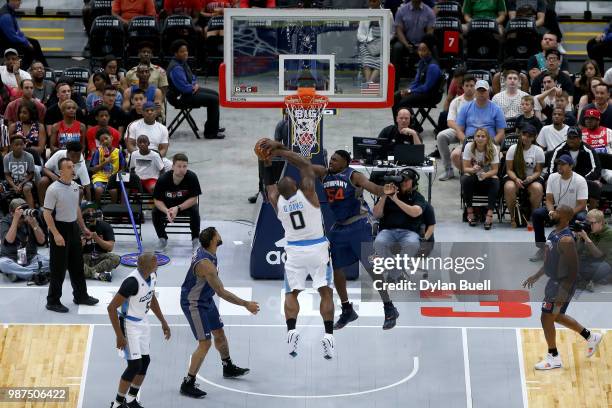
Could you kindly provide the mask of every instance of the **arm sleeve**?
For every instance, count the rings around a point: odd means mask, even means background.
[[[43,208],[53,211],[55,209],[57,202],[57,198],[56,189],[52,188],[49,188],[46,193],[45,196]]]
[[[473,142],[469,142],[465,147],[462,156],[462,160],[471,160],[473,157],[471,150],[471,146]]]
[[[192,85],[187,80],[185,72],[181,67],[177,66],[168,73],[174,86],[182,93],[186,93],[188,94],[192,92]]]
[[[536,163],[539,163],[544,164],[545,162],[545,156],[544,152],[542,148],[538,146],[536,146],[536,153],[535,160],[536,158]]]
[[[23,152],[27,155],[25,155],[27,162],[27,170],[25,170],[29,173],[31,173],[35,171],[35,165],[34,158],[31,153],[25,152]]]
[[[457,125],[463,127],[464,129],[466,128],[467,110],[469,103],[466,103],[461,106],[457,115],[456,120]]]
[[[426,78],[425,83],[421,85],[411,88],[413,92],[422,93],[426,93],[433,92],[434,88],[438,81],[440,77],[440,70],[438,64],[430,64],[427,69]]]
[[[165,167],[165,166],[161,157],[159,154],[155,154],[154,162],[155,162],[157,170],[160,171],[164,169]]]
[[[577,199],[580,200],[587,200],[588,198],[588,186],[586,180],[582,177],[581,176],[577,184]]]
[[[103,221],[102,222],[102,230],[103,228],[102,235],[104,240],[107,241],[115,241],[115,236],[113,228],[107,223]]]
[[[168,129],[166,126],[162,125],[160,126],[161,130],[162,138],[160,142],[160,144],[169,144],[169,134]]]
[[[505,118],[503,112],[499,106],[495,105],[493,105],[495,110],[495,119],[496,131],[500,129],[505,129],[506,127],[506,123]]]
[[[45,164],[45,168],[56,174],[59,174],[57,166],[59,159],[57,152],[50,157]]]
[[[153,192],[153,198],[162,201],[164,200],[164,190],[165,186],[163,185],[164,181],[164,177],[163,176],[158,179],[158,181],[155,185]]]
[[[517,145],[511,145],[506,154],[506,160],[514,160],[514,159],[516,148]]]
[[[129,277],[123,281],[118,291],[119,294],[126,298],[136,295],[138,292],[138,281],[133,277]]]
[[[202,193],[200,185],[198,178],[196,174],[192,172],[190,172],[191,176],[190,184],[192,184],[191,195],[191,197],[195,197],[201,195]]]

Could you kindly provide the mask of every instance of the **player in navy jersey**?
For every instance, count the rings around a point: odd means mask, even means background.
[[[343,269],[359,260],[373,280],[381,279],[374,274],[370,258],[373,253],[372,244],[373,240],[372,229],[369,218],[370,212],[362,197],[363,189],[378,196],[383,195],[383,187],[371,182],[362,174],[349,167],[351,160],[350,154],[343,150],[338,150],[331,156],[328,168],[318,165],[313,166],[316,175],[321,178],[327,197],[329,205],[335,217],[335,222],[327,235],[331,245],[331,254],[334,271],[334,284],[341,300],[342,312],[333,329],[339,330],[359,317],[348,300],[345,275]],[[399,313],[392,303],[386,290],[378,290],[379,294],[384,304],[385,319],[383,325],[384,331],[393,328],[396,324]]]
[[[116,400],[111,403],[111,408],[143,408],[136,399],[145,377],[150,360],[149,352],[150,346],[150,328],[147,318],[147,312],[151,309],[161,323],[164,335],[167,341],[171,335],[170,329],[162,313],[155,295],[155,288],[157,280],[157,257],[151,253],[143,253],[138,258],[136,270],[129,274],[110,303],[107,309],[116,337],[117,349],[122,350],[123,356],[127,361],[128,365],[121,377]]]
[[[534,366],[536,370],[548,370],[562,367],[562,361],[557,349],[555,323],[558,323],[580,334],[587,342],[587,357],[591,357],[595,352],[602,338],[600,333],[592,333],[571,317],[565,314],[575,290],[576,281],[578,270],[578,258],[574,235],[568,226],[574,215],[573,209],[562,205],[552,212],[551,218],[555,228],[549,235],[546,242],[543,267],[535,274],[531,276],[522,283],[524,287],[530,288],[545,273],[549,278],[545,288],[545,297],[542,306],[541,321],[548,347],[548,352],[545,358]]]
[[[219,312],[213,298],[215,294],[230,303],[245,307],[250,312],[255,314],[260,310],[257,302],[243,300],[225,289],[218,275],[217,262],[217,249],[223,242],[215,227],[208,227],[200,232],[199,237],[200,246],[193,255],[190,267],[181,288],[181,307],[198,342],[198,346],[192,355],[189,370],[180,387],[180,392],[185,395],[196,398],[203,398],[207,393],[198,388],[195,379],[211,345],[211,337],[214,337],[215,348],[219,351],[221,358],[224,378],[234,378],[247,374],[250,369],[238,367],[232,363],[229,353],[229,347]]]

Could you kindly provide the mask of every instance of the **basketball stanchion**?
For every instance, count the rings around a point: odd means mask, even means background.
[[[126,205],[130,220],[132,225],[138,248],[138,253],[129,253],[121,256],[120,261],[122,265],[133,267],[137,266],[138,257],[143,253],[143,249],[138,230],[135,223],[132,210],[124,184],[122,175],[125,173],[120,172],[117,176],[121,189],[123,198]],[[157,262],[158,266],[162,266],[167,264],[170,262],[170,258],[163,254],[156,252]]]

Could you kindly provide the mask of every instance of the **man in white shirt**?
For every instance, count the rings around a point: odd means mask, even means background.
[[[31,79],[30,74],[26,71],[20,69],[21,60],[17,52],[14,48],[9,48],[4,51],[4,65],[0,65],[0,78],[4,84],[17,89],[22,79]]]
[[[506,119],[513,118],[521,114],[521,98],[529,94],[519,89],[520,83],[519,72],[512,70],[506,70],[504,74],[506,89],[494,95],[492,101],[498,105],[502,110]]]
[[[463,86],[464,94],[453,99],[450,104],[447,119],[448,128],[438,133],[436,140],[438,148],[445,171],[439,178],[440,181],[445,181],[454,178],[453,164],[451,160],[450,143],[464,142],[458,138],[457,126],[456,118],[461,106],[465,103],[473,100],[475,95],[475,87],[476,79],[470,74],[464,75]]]
[[[546,191],[546,205],[534,211],[532,215],[532,220],[534,229],[536,245],[539,248],[537,253],[530,260],[534,262],[543,259],[544,247],[546,240],[544,229],[547,222],[555,223],[559,217],[554,210],[559,206],[564,205],[574,209],[574,220],[579,220],[583,221],[586,217],[586,207],[588,196],[588,186],[585,178],[573,171],[574,159],[568,154],[563,154],[556,160],[557,168],[557,172],[550,175],[547,182]]]
[[[165,169],[169,171],[172,167],[172,162],[165,157],[169,147],[169,135],[167,127],[156,120],[158,113],[157,108],[153,102],[146,102],[143,107],[143,118],[135,121],[128,125],[126,133],[127,147],[130,153],[138,150],[137,143],[137,138],[141,135],[147,135],[149,140],[149,148],[158,152],[164,161]]]
[[[81,187],[81,197],[84,189],[88,202],[91,200],[91,192],[89,187],[91,183],[84,157],[82,154],[82,146],[80,142],[68,142],[65,149],[59,150],[46,162],[42,172],[43,174],[38,185],[39,197],[39,202],[44,203],[44,199],[47,189],[51,183],[59,179],[60,172],[58,164],[61,158],[69,158],[74,164],[74,179]]]
[[[564,124],[565,114],[564,110],[560,108],[554,108],[552,115],[552,124],[542,127],[536,140],[537,144],[541,146],[546,151],[551,151],[562,142],[566,141],[567,137],[567,132],[570,127]]]

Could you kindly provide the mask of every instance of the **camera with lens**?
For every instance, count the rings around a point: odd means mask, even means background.
[[[402,175],[393,173],[392,174],[388,174],[383,177],[383,182],[384,180],[385,184],[389,183],[392,183],[396,185],[399,190],[400,186],[400,185],[403,180],[404,179]]]
[[[27,205],[25,205],[21,207],[18,207],[23,210],[22,217],[28,217],[26,216],[36,217],[38,213],[38,210],[29,208]]]
[[[591,226],[589,222],[585,221],[577,221],[570,225],[570,229],[575,232],[585,231],[586,233],[590,233],[591,231]]]

